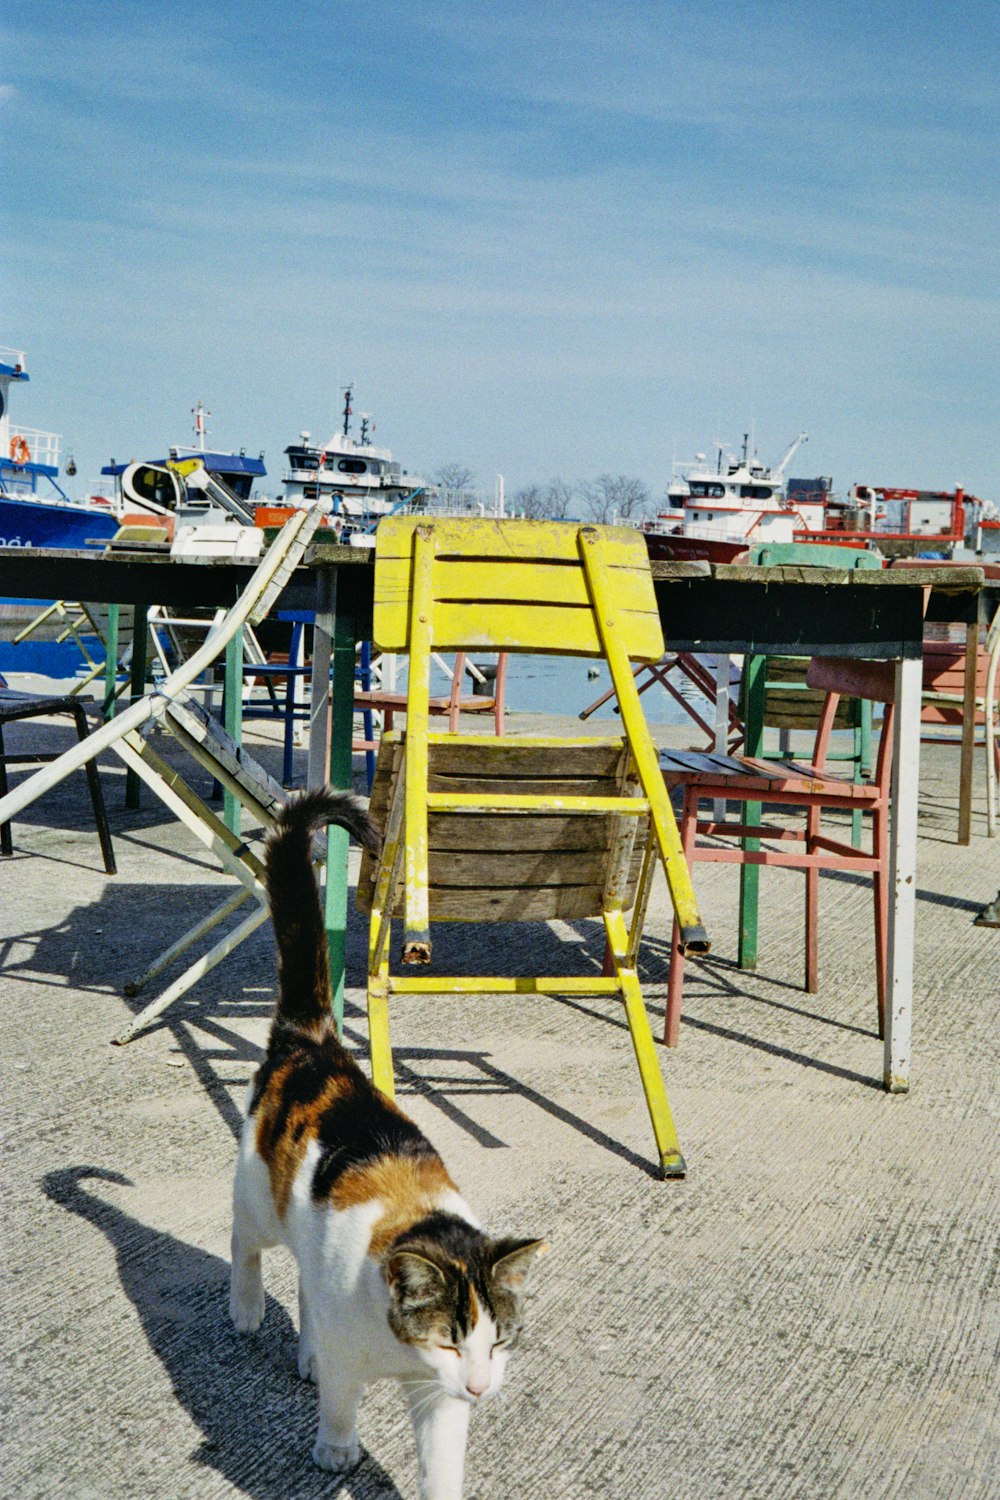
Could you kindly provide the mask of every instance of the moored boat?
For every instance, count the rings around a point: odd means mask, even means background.
[[[29,384],[24,351],[0,347],[0,547],[102,547],[117,527],[110,498],[90,496],[81,501],[73,500],[59,482],[61,437],[55,433],[11,423],[9,405],[11,390]]]
[[[119,528],[111,498],[91,495],[83,500],[73,500],[60,483],[61,438],[58,434],[10,422],[10,392],[29,383],[24,351],[0,347],[0,547],[30,549],[102,549]],[[58,640],[65,632],[65,621],[54,618],[21,644],[13,641],[52,601],[0,599],[0,672],[31,672],[54,678],[73,674],[81,658],[74,640]],[[97,649],[96,637],[88,640]],[[70,459],[69,471],[76,472]]]
[[[301,432],[299,441],[286,447],[287,468],[283,481],[283,495],[279,504],[294,510],[320,499],[330,502],[330,525],[344,541],[357,545],[372,545],[378,522],[386,516],[402,512],[435,514],[504,515],[502,479],[498,478],[498,490],[489,500],[467,487],[449,487],[408,472],[394,457],[391,449],[374,445],[371,440],[374,427],[368,414],[360,413],[360,432],[357,441],[351,431],[353,387],[345,387],[341,429],[321,445],[313,442],[309,431]]]
[[[808,435],[801,432],[772,469],[749,453],[748,435],[744,436],[741,454],[733,457],[720,445],[715,467],[706,466],[704,455],[698,455],[694,465],[684,466],[667,491],[670,509],[645,526],[647,546],[652,559],[731,561],[754,542],[793,542],[797,530],[808,531],[821,528],[824,518],[823,501],[810,497],[792,501],[785,492],[784,477],[789,461]]]

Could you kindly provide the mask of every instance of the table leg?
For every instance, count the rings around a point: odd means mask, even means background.
[[[135,603],[133,614],[133,635],[130,680],[130,700],[133,704],[144,695],[147,663],[148,629],[147,619],[149,606],[147,602]],[[134,809],[140,806],[140,780],[132,769],[126,773],[126,787],[125,804],[127,808]]]
[[[973,783],[976,709],[976,681],[979,641],[979,627],[976,623],[967,625],[961,742],[958,835],[957,842],[961,845],[969,845],[971,837],[971,810]]]
[[[226,732],[238,745],[241,741],[242,723],[243,653],[243,630],[239,628],[225,647],[224,727]],[[227,789],[223,789],[223,821],[230,832],[239,835],[241,830],[241,805],[237,797]]]
[[[741,865],[738,950],[738,964],[741,969],[755,970],[757,963],[760,866]],[[753,757],[761,756],[763,748],[767,658],[763,656],[747,656],[744,665],[747,681],[745,696],[745,755]],[[749,801],[745,805],[744,820],[750,824],[761,823],[762,803]],[[759,838],[746,837],[741,842],[746,851],[757,851],[761,847]]]
[[[714,749],[717,754],[726,755],[728,751],[730,692],[730,655],[721,652],[716,659],[715,684]],[[726,814],[726,802],[722,799],[716,799],[713,804],[713,816],[716,821],[722,821]]]
[[[922,662],[920,658],[897,660],[895,676],[896,711],[894,728],[890,849],[890,897],[883,1079],[887,1092],[907,1092],[909,1085],[909,1063],[913,984],[918,796]]]
[[[108,606],[105,672],[105,693],[103,707],[103,718],[105,722],[114,717],[116,698],[120,615],[121,607],[117,602]]]
[[[336,575],[329,570],[319,569],[316,583],[316,598],[313,640],[307,776],[307,787],[322,786],[327,780],[330,762],[331,725],[330,720],[331,698],[330,685],[333,627],[336,603]]]
[[[308,771],[308,786],[328,783],[342,790],[352,788],[352,750],[355,620],[346,612],[338,615],[336,573],[320,569],[317,578],[316,609],[313,644],[312,695]],[[328,831],[325,900],[325,916],[333,1009],[339,1032],[342,1027],[345,967],[348,837],[344,830],[332,826]]]
[[[352,754],[355,652],[355,625],[353,617],[343,612],[335,615],[333,623],[333,669],[331,693],[331,727],[329,781],[334,788],[350,791],[353,787],[353,767]],[[346,932],[348,895],[348,833],[343,829],[332,825],[328,830],[326,897],[326,923],[329,954],[333,1011],[339,1033],[342,1029],[344,997]]]

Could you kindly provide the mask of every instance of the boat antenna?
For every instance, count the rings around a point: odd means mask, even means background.
[[[343,435],[345,438],[349,436],[350,420],[352,413],[352,399],[353,387],[350,383],[344,390],[343,429]]]
[[[207,433],[205,419],[212,414],[204,410],[203,403],[200,398],[195,408],[191,409],[194,417],[194,431],[198,447],[201,452],[205,452],[205,440]]]
[[[360,446],[364,447],[368,445],[369,439],[369,429],[371,413],[360,413]]]
[[[746,466],[748,459],[748,449],[749,433],[745,432],[743,436],[742,455],[742,462],[744,467]]]

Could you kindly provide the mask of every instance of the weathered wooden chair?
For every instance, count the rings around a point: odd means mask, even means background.
[[[667,787],[683,787],[682,844],[688,862],[706,861],[802,869],[806,875],[805,990],[818,990],[818,876],[822,869],[861,872],[873,875],[876,973],[880,1037],[884,1031],[888,906],[888,832],[894,687],[891,663],[815,657],[808,668],[808,685],[826,693],[811,763],[662,750],[660,762]],[[886,705],[873,779],[860,782],[827,769],[827,749],[841,694]],[[820,818],[824,808],[869,815],[872,820],[872,849],[870,854],[820,831]],[[675,924],[671,952],[665,1032],[667,1046],[678,1044],[685,953]],[[796,828],[762,823],[761,804],[806,811],[805,826]],[[743,816],[737,821],[699,819],[699,803],[720,800],[742,804]],[[714,840],[708,844],[698,843],[698,835]],[[789,842],[805,846],[798,851],[788,848]],[[737,839],[736,847],[719,841]],[[762,848],[761,841],[778,845]]]
[[[226,826],[150,743],[147,732],[155,723],[164,727],[230,793],[238,807],[248,808],[259,824],[269,827],[285,793],[189,695],[187,690],[242,632],[245,625],[259,623],[275,604],[321,519],[320,507],[299,511],[279,533],[235,604],[218,618],[201,646],[163,681],[157,690],[130,704],[122,713],[0,798],[0,825],[79,766],[89,766],[98,752],[110,748],[237,880],[237,889],[162,954],[142,977],[126,985],[126,993],[133,994],[211,932],[250,898],[255,903],[251,913],[200,957],[115,1039],[123,1043],[186,991],[268,918],[262,863],[238,832]]]
[[[643,537],[624,529],[522,521],[405,518],[381,522],[377,539],[374,627],[376,644],[385,651],[410,652],[406,732],[383,737],[372,803],[385,822],[381,858],[362,863],[358,903],[370,912],[368,1008],[374,1082],[391,1096],[393,1071],[388,1024],[389,998],[403,993],[616,994],[624,1006],[664,1175],[681,1176],[685,1170],[642,998],[635,961],[656,859],[663,863],[678,920],[678,943],[693,953],[708,951],[670,805],[638,699],[630,662],[661,658],[663,641]],[[621,705],[624,733],[610,740],[473,736],[429,733],[429,657],[437,649],[539,652],[606,658]],[[610,952],[604,976],[416,977],[390,973],[389,940],[393,915],[404,918],[402,963],[428,965],[432,957],[430,922],[460,918],[502,922],[602,916]],[[631,926],[623,912],[634,906]]]

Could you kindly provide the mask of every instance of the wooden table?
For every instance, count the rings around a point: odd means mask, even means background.
[[[954,620],[965,611],[978,612],[984,577],[981,567],[935,567],[898,570],[847,570],[810,567],[654,563],[652,567],[665,639],[668,649],[746,655],[853,656],[894,661],[896,704],[890,847],[890,910],[883,1082],[889,1092],[905,1092],[908,1087],[913,978],[916,858],[923,630],[925,617]],[[763,676],[751,688],[747,712],[747,754],[759,754],[763,723]],[[743,867],[744,892],[753,900],[759,869]],[[740,962],[748,968],[756,961],[742,930]]]
[[[879,571],[670,563],[655,563],[653,571],[666,641],[669,649],[739,654],[862,656],[895,661],[897,702],[891,847],[891,897],[887,1014],[883,1075],[886,1089],[898,1093],[908,1088],[913,976],[917,794],[919,764],[922,641],[926,590],[928,619],[980,618],[983,569],[939,566]],[[282,597],[282,607],[316,611],[308,780],[346,788],[352,785],[353,678],[356,642],[371,637],[373,558],[369,551],[315,541]],[[253,569],[228,562],[190,562],[130,553],[107,558],[0,548],[0,595],[128,603],[141,610],[156,602],[182,608],[233,604]],[[342,998],[347,895],[345,832],[331,828],[326,908],[333,985]]]

